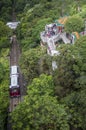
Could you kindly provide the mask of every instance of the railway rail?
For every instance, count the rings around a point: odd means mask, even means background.
[[[12,112],[15,108],[21,101],[21,97],[17,97],[13,98],[10,98],[10,101],[9,112]]]
[[[20,88],[20,96],[14,97],[16,96],[12,97],[9,97],[9,106],[8,110],[7,125],[7,130],[12,130],[12,125],[10,113],[15,110],[15,108],[23,99],[23,83],[22,78],[23,80],[22,74],[20,70],[19,63],[19,59],[21,54],[21,50],[18,42],[16,34],[13,34],[10,40],[10,59],[9,63],[10,61],[9,65],[10,63],[10,68],[13,66],[18,66],[19,68],[18,76],[19,78],[19,84],[18,84]],[[12,22],[11,23],[13,26],[14,27],[9,26],[12,30],[13,28],[13,32],[14,32],[17,26],[17,24],[15,27],[14,24],[15,23],[18,24],[18,22],[16,22],[16,15],[15,4],[15,0],[13,0],[12,3],[12,10],[13,8],[12,15]],[[13,74],[10,74],[10,79],[12,75]],[[12,23],[13,22],[14,22],[13,25]]]
[[[10,47],[11,45],[10,50],[10,67],[13,66],[18,66],[19,59],[21,54],[19,44],[17,40],[16,34],[15,36],[14,34],[11,38],[11,42],[10,45],[11,43]],[[20,96],[16,97],[10,97],[9,111],[10,112],[12,112],[19,103],[20,103],[21,99],[21,90],[23,86],[21,85],[23,84],[22,81],[22,74],[20,72],[20,68],[19,71],[19,75],[18,73],[19,77],[19,82],[20,92]]]
[[[11,38],[11,44],[10,57],[10,66],[17,65],[18,65],[18,63],[20,55],[20,50],[19,46],[16,35],[13,35]]]

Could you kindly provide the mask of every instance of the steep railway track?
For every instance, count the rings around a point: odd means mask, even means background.
[[[12,125],[11,118],[10,114],[15,108],[23,99],[23,83],[22,78],[23,80],[22,74],[20,70],[20,66],[19,68],[19,82],[20,92],[20,96],[16,97],[10,97],[9,100],[8,117],[7,118],[7,130],[12,130]],[[18,42],[17,37],[14,33],[12,37],[11,36],[10,45],[10,63],[9,63],[11,68],[11,66],[19,66],[19,60],[21,53],[20,47]],[[15,5],[15,0],[13,0],[12,3],[12,10],[13,8],[12,15],[12,22],[16,22],[16,18]],[[13,31],[15,31],[14,29]]]
[[[20,50],[19,46],[16,35],[14,35],[11,37],[11,41],[10,54],[10,67],[15,65],[18,66],[18,62],[20,57]],[[21,97],[10,97],[10,103],[9,108],[9,112],[12,112],[15,108],[20,102],[21,101]],[[19,71],[19,73],[20,77],[19,75],[20,79],[19,77],[19,86],[22,86],[22,82],[20,82],[21,81],[22,81],[21,77],[22,77],[20,73]],[[21,92],[21,87],[20,90]]]
[[[19,69],[19,78],[20,76],[19,80],[20,92],[20,96],[16,97],[10,97],[9,100],[8,117],[7,120],[7,130],[12,130],[12,124],[10,114],[21,101],[22,99],[22,95],[21,91],[23,87],[22,76],[21,72],[20,71],[20,67]],[[18,43],[16,35],[14,35],[11,37],[10,48],[10,67],[13,66],[19,66],[19,62],[18,64],[19,60],[21,53],[19,43]]]
[[[15,108],[21,101],[21,97],[14,97],[16,98],[12,98],[11,97],[10,102],[9,112],[12,112]]]
[[[18,67],[18,63],[20,55],[20,50],[19,46],[16,35],[13,35],[12,38],[11,46],[10,55],[10,66],[12,66],[17,65]]]

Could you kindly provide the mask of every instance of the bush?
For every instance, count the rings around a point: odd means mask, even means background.
[[[81,32],[83,30],[84,26],[84,22],[82,18],[78,16],[74,15],[74,16],[69,17],[65,25],[65,31],[69,33],[76,32]]]

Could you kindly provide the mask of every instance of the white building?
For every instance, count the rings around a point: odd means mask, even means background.
[[[20,22],[9,22],[6,24],[9,28],[13,29],[16,29],[18,25]]]

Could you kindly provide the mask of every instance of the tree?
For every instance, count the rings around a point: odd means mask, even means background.
[[[4,76],[4,71],[3,66],[0,62],[0,74],[1,74],[0,78],[0,82],[1,82]]]
[[[85,81],[86,75],[86,48],[85,50],[86,46],[86,37],[84,36],[82,37],[78,40],[77,40],[75,44],[76,44],[77,49],[79,53],[78,54],[81,60],[80,74],[80,76],[77,80],[76,83],[78,87],[79,85],[82,89],[86,87],[86,79]]]
[[[6,126],[5,127],[6,122],[7,112],[9,103],[8,92],[8,87],[9,85],[8,80],[3,80],[1,84],[0,82],[0,104],[3,104],[1,105],[0,106],[0,129],[3,130],[4,130]]]
[[[31,84],[31,85],[28,86],[28,92],[27,90],[28,95],[25,98],[24,102],[20,104],[20,106],[14,110],[13,114],[12,112],[13,125],[13,129],[20,130],[22,129],[27,130],[46,130],[44,129],[51,130],[55,130],[59,129],[60,130],[64,129],[65,130],[69,130],[69,126],[67,120],[68,122],[68,117],[67,115],[65,106],[60,104],[59,103],[56,99],[56,97],[53,97],[54,84],[53,83],[52,76],[47,76],[43,74],[39,78],[35,78]]]
[[[84,22],[82,18],[76,15],[74,16],[69,17],[65,25],[65,31],[69,33],[76,32],[81,32],[84,28]]]
[[[86,2],[85,0],[85,2],[81,7],[81,11],[76,14],[78,15],[82,18],[85,19],[86,17],[86,4],[85,6]]]
[[[1,27],[0,32],[0,37],[4,37],[8,36],[8,35],[10,32],[11,31],[8,26],[6,26],[4,22],[0,21],[0,29]]]
[[[12,1],[10,0],[5,0],[7,1],[1,0],[0,3],[0,20],[4,21],[5,22],[11,20],[11,16],[12,8]]]
[[[22,73],[24,76],[27,83],[30,83],[32,80],[34,78],[38,76],[39,76],[39,70],[38,65],[39,67],[39,61],[42,55],[42,52],[40,52],[40,48],[37,48],[33,49],[29,49],[29,51],[25,51],[22,55],[20,61],[20,65],[22,72]]]
[[[10,51],[6,49],[2,49],[0,53],[0,105],[1,103],[0,108],[0,129],[2,130],[6,129],[6,120],[8,107],[9,101],[9,96],[8,98],[9,93],[8,88],[9,90],[9,63],[7,57],[7,56],[9,52]]]
[[[59,49],[60,53],[61,54],[57,57],[55,59],[57,63],[58,68],[57,69],[57,70],[53,72],[53,76],[56,87],[56,90],[57,94],[60,88],[60,93],[59,93],[61,97],[68,93],[69,93],[73,90],[76,90],[75,83],[77,79],[78,79],[80,75],[80,71],[81,63],[82,63],[80,58],[78,56],[78,51],[75,46],[67,45],[62,45]]]
[[[68,95],[64,98],[62,102],[66,104],[67,105],[69,109],[68,112],[70,116],[69,121],[70,125],[74,128],[76,129],[74,130],[85,130],[86,128],[86,123],[85,125],[86,119],[85,113],[86,111],[86,93],[85,95],[86,91],[86,87],[84,90],[81,90],[77,92],[73,92],[69,95]]]
[[[0,49],[4,48],[5,46],[6,48],[10,46],[9,45],[8,37],[11,33],[11,29],[7,26],[6,26],[4,22],[0,21],[0,38],[1,36],[0,41]]]
[[[53,73],[53,75],[55,86],[56,95],[58,95],[61,101],[62,98],[63,102],[61,103],[65,103],[68,108],[69,122],[71,127],[72,127],[76,130],[81,130],[81,129],[85,130],[86,128],[85,122],[86,120],[85,112],[86,110],[86,100],[85,102],[86,96],[85,97],[86,89],[86,56],[86,36],[82,37],[78,40],[76,41],[75,45],[71,46],[72,45],[64,45],[60,47],[60,54],[57,60],[57,64],[58,66],[57,70]]]

